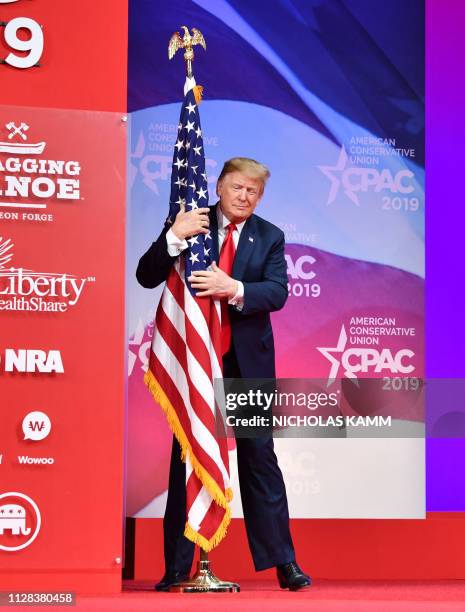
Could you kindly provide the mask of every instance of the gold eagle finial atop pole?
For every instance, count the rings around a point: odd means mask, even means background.
[[[179,32],[175,32],[170,39],[168,49],[168,55],[169,59],[173,58],[178,49],[185,49],[184,58],[187,64],[187,77],[192,79],[192,63],[194,59],[194,55],[193,46],[200,44],[206,51],[206,45],[205,40],[201,32],[197,28],[192,28],[192,35],[190,34],[189,29],[185,26],[180,26],[184,31],[184,35],[181,39]]]

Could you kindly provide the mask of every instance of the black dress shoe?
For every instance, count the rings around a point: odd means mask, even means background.
[[[156,583],[154,587],[155,591],[168,591],[171,585],[179,583],[189,579],[189,574],[184,573],[180,572],[167,572],[163,577],[160,582]]]
[[[277,575],[280,587],[283,589],[288,588],[293,591],[309,586],[312,584],[311,578],[301,570],[297,563],[293,562],[286,564],[277,566]]]

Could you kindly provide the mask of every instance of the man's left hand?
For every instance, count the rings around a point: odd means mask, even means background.
[[[196,292],[196,297],[202,297],[211,296],[219,298],[231,299],[236,295],[238,288],[238,282],[232,278],[216,265],[216,262],[212,261],[211,271],[193,271],[191,276],[187,278]]]

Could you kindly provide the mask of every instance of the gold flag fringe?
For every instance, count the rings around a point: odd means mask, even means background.
[[[166,416],[169,425],[172,431],[179,443],[181,448],[181,458],[185,462],[187,454],[194,471],[213,499],[218,505],[225,509],[225,514],[219,527],[211,539],[207,539],[195,530],[186,522],[184,535],[207,552],[211,550],[225,537],[231,518],[231,512],[228,503],[233,499],[232,488],[226,488],[225,494],[193,453],[191,445],[184,431],[174,408],[153,373],[148,369],[144,377],[144,381],[156,402],[160,405]]]
[[[193,91],[196,103],[197,103],[198,106],[201,102],[203,97],[203,86],[198,85],[199,86],[195,85],[197,86],[194,86]]]

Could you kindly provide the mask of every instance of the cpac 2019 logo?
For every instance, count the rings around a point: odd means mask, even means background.
[[[320,296],[321,292],[321,287],[319,283],[314,280],[317,275],[313,267],[317,260],[311,255],[302,255],[295,259],[287,252],[285,256],[287,267],[287,272],[289,280],[288,285],[288,291],[289,295],[295,297],[316,298]]]
[[[414,173],[407,169],[400,170],[393,175],[390,170],[386,168],[379,170],[375,168],[348,166],[348,156],[344,146],[342,145],[338,161],[335,166],[320,165],[319,168],[331,182],[327,203],[330,204],[335,200],[340,190],[341,186],[345,194],[352,202],[358,206],[360,205],[358,194],[360,192],[367,192],[370,190],[377,192],[387,191],[391,193],[409,194],[413,192],[415,188],[412,181]]]
[[[81,278],[65,273],[37,272],[24,268],[5,268],[13,257],[13,244],[10,239],[3,240],[0,236],[0,311],[14,311],[49,312],[61,313],[66,312],[68,308],[76,305],[82,294],[84,288],[87,283],[96,281],[94,277]]]
[[[415,368],[411,361],[415,354],[412,350],[406,348],[399,350],[394,353],[388,348],[380,349],[355,347],[346,349],[347,339],[347,335],[344,324],[342,325],[338,341],[336,347],[317,347],[317,349],[331,364],[330,372],[328,378],[329,383],[333,382],[337,377],[340,369],[342,366],[344,376],[350,379],[358,379],[357,374],[379,373],[406,374],[413,372]]]

